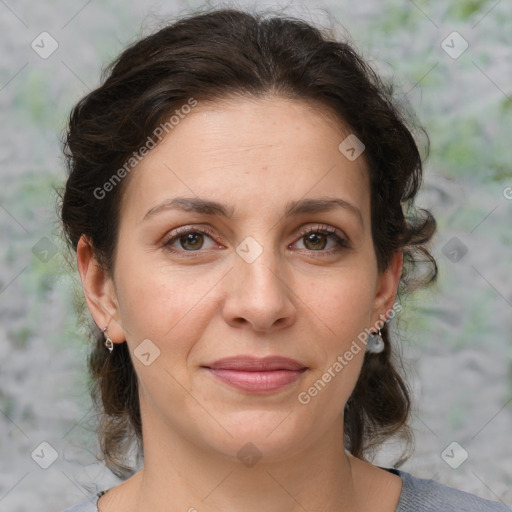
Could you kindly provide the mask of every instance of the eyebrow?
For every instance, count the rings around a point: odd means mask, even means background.
[[[176,197],[171,199],[167,199],[150,209],[142,218],[141,222],[146,220],[165,210],[178,210],[228,218],[232,218],[234,211],[233,206],[228,207],[216,201],[197,197]],[[286,203],[284,218],[306,214],[321,213],[331,211],[337,208],[343,208],[358,218],[359,223],[363,226],[363,218],[360,210],[352,204],[340,198],[308,198]]]

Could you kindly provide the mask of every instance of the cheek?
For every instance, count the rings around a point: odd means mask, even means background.
[[[131,259],[119,262],[117,279],[118,285],[120,315],[132,353],[144,339],[150,339],[160,350],[162,356],[169,355],[173,363],[184,360],[210,319],[211,313],[208,291],[212,289],[218,279],[212,274],[198,277],[197,273],[185,270],[177,270],[162,266],[149,266],[149,257],[144,265]]]
[[[314,369],[307,383],[310,388],[303,390],[312,396],[319,396],[319,402],[343,404],[348,398],[358,378],[363,361],[366,348],[360,336],[370,325],[374,296],[372,283],[368,276],[372,274],[368,271],[339,272],[337,277],[308,289],[316,291],[305,301],[309,310],[314,312],[315,322],[321,331],[314,335],[319,366]]]
[[[304,301],[316,314],[321,324],[325,326],[325,332],[327,336],[338,348],[342,348],[348,339],[358,335],[364,328],[369,326],[375,298],[374,293],[374,287],[370,277],[371,272],[367,269],[348,269],[331,276],[324,281],[313,284],[303,291]]]

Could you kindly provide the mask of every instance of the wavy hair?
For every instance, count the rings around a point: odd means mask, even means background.
[[[404,261],[397,297],[437,280],[437,265],[427,246],[436,229],[435,219],[429,211],[414,206],[414,200],[422,181],[422,158],[413,134],[414,128],[409,116],[395,99],[392,85],[386,84],[349,43],[338,39],[329,31],[290,16],[258,14],[230,8],[209,10],[185,16],[127,47],[104,72],[101,85],[78,102],[71,111],[63,145],[69,175],[59,194],[59,214],[66,243],[72,257],[82,234],[86,236],[100,265],[107,275],[113,276],[119,221],[119,209],[128,178],[123,180],[100,201],[94,193],[139,149],[158,126],[192,97],[199,101],[228,99],[234,96],[265,97],[273,95],[311,102],[328,109],[362,141],[371,184],[371,217],[372,235],[379,271],[387,269],[393,252],[402,250]],[[345,408],[344,445],[355,456],[363,459],[386,439],[396,434],[411,437],[408,425],[411,403],[407,384],[399,371],[388,324],[381,328],[386,348],[381,354],[366,354],[360,376]],[[115,474],[121,477],[134,470],[127,463],[126,456],[135,439],[141,454],[142,434],[137,378],[126,343],[119,344],[111,355],[105,348],[103,333],[95,325],[90,327],[92,342],[88,363],[91,381],[91,393],[100,416],[98,434],[104,462]],[[417,274],[416,270],[425,263],[429,271]]]

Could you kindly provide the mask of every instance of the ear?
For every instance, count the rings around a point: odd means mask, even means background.
[[[383,325],[393,308],[395,301],[403,265],[403,254],[402,249],[398,249],[393,255],[386,270],[378,275],[378,279],[373,313],[372,316],[371,326],[377,328]]]
[[[82,235],[77,245],[77,263],[82,283],[85,299],[89,310],[97,326],[102,330],[107,326],[107,333],[114,343],[122,343],[126,338],[125,333],[120,320],[120,313],[114,285],[112,280],[99,265],[96,258],[93,253],[91,244],[86,236]]]

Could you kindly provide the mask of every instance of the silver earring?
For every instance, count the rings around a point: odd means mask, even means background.
[[[110,352],[112,352],[114,347],[113,342],[108,335],[108,333],[107,332],[107,337],[105,342],[105,346],[107,347]],[[105,333],[107,328],[107,326],[103,329],[103,333]]]
[[[380,328],[377,333],[370,333],[366,347],[366,351],[372,353],[380,353],[384,351],[385,345],[383,339]]]

